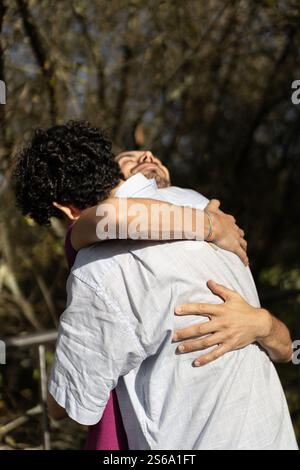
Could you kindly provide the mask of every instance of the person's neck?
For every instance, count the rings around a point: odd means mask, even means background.
[[[114,197],[114,196],[116,192],[125,182],[126,181],[121,179],[117,185],[117,186],[114,187],[111,191],[110,196],[113,197]]]

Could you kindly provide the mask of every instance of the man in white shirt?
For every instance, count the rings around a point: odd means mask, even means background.
[[[49,390],[57,402],[66,409],[70,417],[83,424],[93,424],[99,421],[111,389],[116,387],[130,449],[294,449],[296,444],[286,401],[275,369],[266,353],[254,344],[243,349],[229,353],[216,361],[201,368],[191,367],[196,353],[180,356],[175,354],[176,345],[171,341],[174,328],[190,325],[196,320],[186,317],[174,317],[173,312],[176,306],[188,298],[190,302],[201,300],[211,304],[220,302],[205,285],[210,278],[237,291],[252,305],[260,306],[251,274],[236,255],[220,249],[216,250],[204,242],[180,241],[157,243],[123,241],[118,243],[111,242],[82,249],[79,253],[68,281],[68,305],[60,321],[60,330],[55,362]],[[117,191],[116,197],[148,197],[152,195],[172,202],[172,189],[158,189],[154,180],[149,180],[139,173],[127,180]],[[188,204],[191,199],[188,190],[181,204]],[[203,204],[203,199],[199,194],[199,202]]]

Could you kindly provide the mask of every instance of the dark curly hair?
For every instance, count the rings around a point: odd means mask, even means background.
[[[53,201],[64,205],[71,204],[80,209],[84,209],[100,202],[107,198],[112,190],[118,183],[122,177],[119,166],[115,161],[111,150],[112,144],[104,131],[93,127],[86,121],[70,121],[63,125],[57,125],[46,130],[40,129],[36,130],[30,144],[19,153],[13,173],[13,184],[18,205],[21,209],[23,214],[31,216],[39,225],[50,225],[50,218],[54,216],[61,217],[60,211],[53,206]]]

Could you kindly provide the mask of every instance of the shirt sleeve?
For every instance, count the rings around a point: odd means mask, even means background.
[[[91,287],[71,273],[67,282],[68,300],[67,307],[61,317],[54,361],[49,382],[49,391],[59,405],[63,407],[71,418],[83,425],[93,425],[99,421],[103,413],[111,391],[117,384],[119,377],[126,374],[140,364],[144,358],[144,353],[130,324],[113,299],[107,298],[105,293]]]

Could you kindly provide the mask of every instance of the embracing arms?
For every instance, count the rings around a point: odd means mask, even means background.
[[[214,351],[202,357],[201,362],[214,360],[227,352],[244,347],[256,341],[265,350],[274,362],[287,362],[291,360],[292,353],[291,338],[287,327],[279,320],[264,309],[253,308],[239,294],[209,281],[208,287],[224,300],[223,304],[209,307],[201,304],[188,304],[183,307],[184,313],[198,315],[209,314],[213,320],[209,323],[192,326],[176,333],[175,337],[177,341],[191,340],[184,344],[186,352],[204,349],[210,346],[219,345]],[[125,225],[128,229],[136,214],[135,203],[142,203],[147,213],[147,235],[149,239],[159,240],[171,238],[176,240],[176,234],[181,233],[188,238],[195,237],[195,222],[197,214],[197,209],[188,209],[193,224],[187,224],[184,217],[171,218],[170,233],[167,233],[161,219],[156,220],[151,218],[151,209],[156,206],[174,208],[179,214],[183,212],[183,207],[152,199],[127,199],[127,211],[119,211],[121,199],[111,197],[110,201],[116,209],[116,224],[119,228]],[[246,250],[248,245],[244,239],[244,232],[237,226],[233,217],[222,212],[219,208],[220,202],[212,199],[204,211],[199,211],[203,216],[203,224],[202,228],[204,236],[209,233],[209,221],[206,211],[208,211],[213,221],[213,230],[214,242],[223,248],[236,253],[246,265],[248,261]],[[72,243],[75,249],[79,249],[83,246],[99,241],[96,231],[96,227],[101,217],[96,215],[97,206],[84,212],[73,227],[72,234]],[[211,335],[202,339],[198,337],[205,334]],[[207,313],[203,310],[207,307]]]
[[[197,303],[178,306],[174,312],[178,315],[196,315],[210,317],[210,321],[178,330],[174,334],[173,341],[190,340],[179,345],[178,352],[183,353],[205,349],[209,347],[216,346],[214,350],[198,358],[195,365],[203,365],[215,360],[230,351],[242,348],[256,342],[265,350],[273,362],[288,362],[292,359],[293,349],[289,331],[285,324],[279,320],[266,310],[262,308],[255,308],[248,303],[237,293],[212,281],[208,281],[207,285],[213,293],[223,299],[225,303],[214,305]]]
[[[244,238],[244,232],[238,227],[234,218],[219,209],[220,204],[219,200],[211,200],[204,211],[193,208],[174,205],[167,202],[152,199],[118,198],[110,198],[100,204],[84,211],[76,222],[71,233],[71,241],[76,252],[83,247],[106,239],[127,238],[133,238],[137,240],[147,240],[190,239],[205,240],[216,243],[219,247],[237,254],[246,265],[248,264],[247,251],[247,244]],[[114,230],[107,231],[107,225]],[[138,217],[141,223],[135,223]]]

